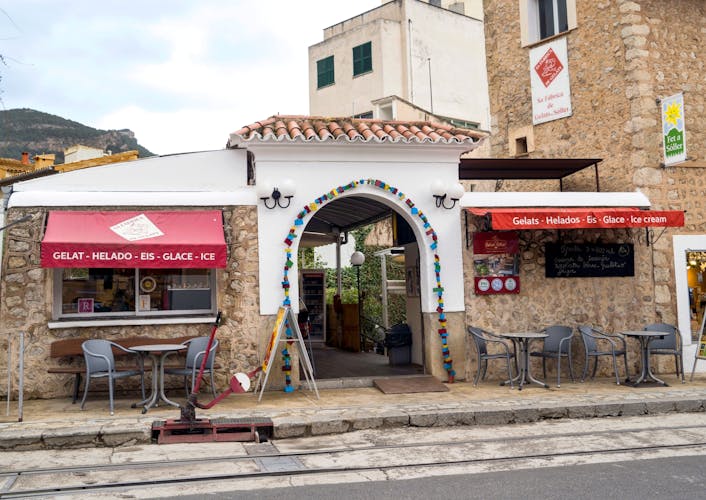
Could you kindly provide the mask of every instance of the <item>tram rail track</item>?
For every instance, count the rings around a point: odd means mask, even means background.
[[[476,464],[578,457],[589,455],[614,455],[675,450],[697,453],[706,453],[706,440],[688,441],[685,435],[682,443],[646,444],[648,436],[660,432],[682,433],[692,431],[695,435],[703,433],[703,425],[684,425],[683,426],[597,431],[591,437],[615,438],[618,434],[628,441],[630,437],[643,444],[628,446],[609,446],[546,452],[527,453],[528,445],[523,446],[523,442],[540,441],[586,437],[582,434],[567,433],[521,436],[510,438],[467,439],[453,442],[435,441],[400,444],[377,445],[305,451],[265,453],[160,461],[147,461],[118,464],[104,464],[32,469],[0,472],[0,499],[45,497],[84,493],[116,492],[130,489],[174,486],[179,484],[273,477],[294,476],[334,473],[361,473],[373,470],[390,471],[396,469],[469,465]],[[466,458],[451,458],[444,460],[404,460],[400,463],[361,465],[312,466],[306,464],[307,459],[315,457],[320,461],[329,458],[333,464],[345,458],[347,454],[381,453],[399,451],[419,450],[417,454],[407,453],[406,457],[425,456],[421,451],[437,447],[454,448],[462,455],[464,448],[489,444],[513,444],[519,453],[507,453],[494,456],[478,456]],[[213,474],[178,474],[172,477],[113,481],[89,481],[80,485],[81,478],[90,474],[115,472],[117,476],[124,477],[119,473],[131,470],[150,471],[157,473],[162,470],[230,463],[234,464],[257,463],[258,470]],[[75,479],[78,484],[57,485],[38,488],[22,488],[20,483],[22,479],[45,477],[48,481],[59,476]],[[287,459],[292,466],[280,470],[269,470],[262,465],[273,459]]]

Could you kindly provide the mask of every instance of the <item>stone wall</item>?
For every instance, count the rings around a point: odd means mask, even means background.
[[[706,121],[703,71],[706,55],[701,48],[706,45],[706,8],[701,0],[685,0],[667,3],[655,0],[641,2],[619,1],[577,2],[577,28],[567,34],[573,116],[532,126],[529,56],[530,47],[520,47],[519,7],[517,0],[486,0],[484,6],[491,109],[491,156],[510,157],[509,139],[519,128],[529,130],[535,150],[529,156],[539,158],[603,158],[599,165],[600,191],[632,191],[640,188],[650,199],[654,209],[686,209],[686,228],[668,228],[654,244],[646,245],[646,231],[637,229],[602,231],[521,231],[521,294],[477,297],[472,290],[472,250],[464,251],[464,271],[468,279],[466,322],[493,330],[532,329],[556,322],[573,326],[588,322],[615,331],[658,321],[677,323],[671,236],[677,234],[700,234],[706,230],[704,218],[704,169],[706,165]],[[627,242],[635,244],[635,277],[625,278],[544,279],[544,243],[553,241],[572,242]],[[700,160],[688,167],[663,168],[660,111],[656,99],[684,91],[688,156]],[[494,189],[510,191],[558,190],[557,181],[500,181]],[[595,184],[592,168],[564,180],[564,191],[593,191]],[[582,359],[584,351],[577,338],[573,350]],[[635,344],[630,353],[631,365],[638,361]],[[470,237],[480,220],[471,217]],[[650,237],[659,236],[662,228],[655,228]]]
[[[102,327],[98,322],[96,327],[49,329],[47,325],[51,319],[53,270],[40,268],[40,247],[47,212],[44,208],[22,209],[10,209],[7,220],[8,224],[28,214],[33,216],[32,220],[7,229],[1,286],[0,323],[0,364],[6,365],[7,342],[21,331],[25,333],[25,398],[50,398],[68,396],[72,388],[72,375],[47,374],[46,366],[82,362],[78,360],[53,360],[49,358],[50,344],[55,340],[78,337],[85,338],[104,338],[115,340],[126,337],[143,336],[169,338],[190,335],[209,335],[212,327],[208,324],[140,325]],[[223,320],[216,336],[220,342],[217,360],[224,367],[217,375],[217,384],[223,389],[229,380],[231,371],[250,371],[259,364],[258,335],[260,331],[258,271],[258,242],[253,235],[257,234],[257,207],[228,207],[223,210],[225,238],[228,250],[227,268],[217,271],[218,307],[223,313]],[[14,348],[13,359],[17,360],[17,341],[13,340]],[[175,376],[173,386],[180,387],[182,382]],[[98,391],[103,386],[96,384]],[[92,208],[80,207],[85,211]],[[15,379],[13,387],[18,387]]]

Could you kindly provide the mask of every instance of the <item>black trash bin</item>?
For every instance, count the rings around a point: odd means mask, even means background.
[[[387,351],[389,359],[389,364],[393,366],[398,365],[405,365],[411,363],[411,356],[412,334],[410,327],[405,323],[401,323],[392,326],[386,331],[384,345]]]

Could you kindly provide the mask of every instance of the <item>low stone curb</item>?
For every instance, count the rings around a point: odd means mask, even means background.
[[[274,439],[282,439],[351,432],[356,430],[404,427],[440,427],[524,423],[567,418],[590,418],[650,415],[678,412],[682,413],[706,411],[706,394],[685,394],[681,396],[666,393],[630,400],[588,395],[577,400],[565,401],[551,400],[521,402],[504,400],[475,402],[397,406],[393,405],[364,408],[351,408],[316,410],[290,410],[269,414],[257,411],[257,415],[272,418]],[[152,419],[142,418],[113,421],[93,421],[72,424],[16,423],[0,424],[0,451],[129,446],[150,444]]]

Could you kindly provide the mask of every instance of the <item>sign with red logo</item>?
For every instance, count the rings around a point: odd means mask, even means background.
[[[520,289],[519,268],[519,235],[514,232],[480,232],[474,234],[473,240],[474,262],[474,289],[476,294],[482,295],[512,293],[519,293]]]
[[[560,73],[564,67],[554,51],[550,47],[540,59],[539,62],[533,68],[546,88],[548,87]]]
[[[532,98],[533,125],[566,117],[572,115],[566,36],[546,44],[532,48],[529,53],[530,59],[530,75]]]
[[[502,254],[506,253],[515,254],[519,252],[519,238],[517,232],[480,232],[473,235],[473,248],[474,254]]]
[[[79,298],[77,302],[78,313],[94,313],[94,298]]]

